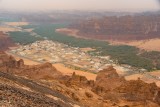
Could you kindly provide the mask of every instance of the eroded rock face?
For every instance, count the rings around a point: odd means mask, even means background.
[[[4,53],[0,53],[0,59],[1,65],[2,67],[11,68],[21,68],[25,66],[24,63],[25,62],[21,59],[18,61],[17,62],[13,56],[9,56]]]
[[[87,78],[84,76],[75,75],[77,74],[74,72],[71,79],[69,80],[73,82],[78,82],[83,84],[87,84],[88,81]]]
[[[149,106],[158,107],[157,104],[160,104],[159,102],[160,100],[160,88],[157,87],[155,83],[153,83],[149,84],[144,82],[139,79],[137,80],[127,81],[122,77],[119,76],[116,71],[112,66],[109,67],[99,72],[96,79],[95,84],[96,85],[92,88],[93,92],[94,92],[103,97],[103,100],[109,100],[113,102],[118,105],[125,102],[126,106],[134,106],[138,107]]]
[[[109,17],[105,17],[97,19],[91,19],[77,23],[78,24],[71,25],[71,28],[78,29],[79,31],[79,36],[81,36],[91,38],[100,39],[105,40],[103,39],[120,40],[140,40],[158,38],[160,37],[160,22],[159,24],[160,19],[160,15],[141,15],[131,16],[127,15],[129,16],[123,16],[119,17],[113,16]]]
[[[147,100],[155,102],[159,104],[160,104],[160,97],[159,92],[160,94],[160,89],[157,87],[155,83],[149,83],[151,84],[146,83],[141,80],[135,80],[137,81],[130,80],[132,81],[127,81],[125,82],[119,87],[115,89],[115,92],[118,92],[122,98],[128,101],[147,101]]]
[[[7,54],[3,53],[1,54],[0,55],[0,66],[1,64],[0,69],[1,71],[11,73],[20,75],[29,77],[35,79],[52,79],[57,78],[62,75],[61,74],[59,71],[57,71],[55,67],[53,67],[51,63],[46,63],[38,65],[30,66],[28,66],[24,65],[24,61],[21,59],[18,61],[16,61],[14,57],[6,55]]]
[[[77,86],[81,87],[85,87],[88,86],[86,87],[90,86],[88,87],[94,86],[94,81],[92,80],[86,80],[88,79],[84,76],[76,75],[76,73],[74,72],[71,77],[69,77],[62,81],[66,81],[64,83],[68,86],[70,87],[74,85]]]
[[[151,107],[159,107],[160,102],[159,104],[160,99],[159,92],[160,89],[157,87],[155,83],[153,83],[149,84],[144,82],[140,80],[135,80],[131,81],[127,81],[125,82],[120,86],[111,91],[105,92],[103,95],[103,99],[106,100],[112,100],[112,102],[114,102],[118,104],[121,104],[122,102],[126,104],[126,105],[130,107],[130,106],[133,107],[131,106],[140,107],[146,107],[144,106]]]
[[[57,71],[55,67],[53,67],[51,63],[44,63],[44,64],[33,66],[28,66],[24,68],[21,70],[21,74],[29,76],[30,78],[39,79],[52,79],[57,78],[62,75],[59,71]]]
[[[111,66],[109,67],[108,68],[103,70],[98,73],[95,83],[95,86],[94,91],[97,93],[101,93],[105,91],[110,91],[116,88],[117,87],[119,87],[124,81],[125,83],[125,79],[124,78],[119,76],[115,69]]]
[[[20,68],[24,67],[24,62],[21,58],[18,62],[17,60],[17,66]]]
[[[7,47],[14,46],[14,44],[10,38],[5,34],[2,32],[0,32],[0,50],[5,50],[9,48]]]

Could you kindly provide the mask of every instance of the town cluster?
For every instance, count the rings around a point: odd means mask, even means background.
[[[87,47],[85,51],[85,48],[72,47],[64,44],[49,40],[46,40],[42,41],[37,41],[34,43],[26,45],[22,45],[17,48],[13,50],[10,51],[15,54],[32,60],[40,62],[49,62],[54,64],[57,63],[61,63],[65,65],[74,69],[88,71],[97,72],[107,67],[107,66],[112,64],[113,62],[114,61],[110,60],[109,56],[104,57],[100,56],[94,56],[89,54],[87,50]]]

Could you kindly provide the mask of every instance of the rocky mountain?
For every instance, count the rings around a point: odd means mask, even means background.
[[[2,32],[0,32],[0,50],[4,50],[9,49],[7,48],[14,45],[12,41],[9,36],[8,36]]]
[[[121,86],[123,82],[124,84],[125,80],[123,77],[119,77],[119,76],[116,71],[111,65],[109,68],[108,66],[108,68],[103,70],[98,73],[95,83],[96,84],[95,88],[97,93],[99,93],[99,87],[101,87],[104,91],[104,89],[107,90],[112,90],[116,88],[117,87]]]
[[[137,15],[129,15],[117,17],[118,16],[109,16],[101,18],[95,18],[81,21],[77,23],[71,25],[70,28],[74,29],[78,29],[79,31],[78,35],[84,37],[90,38],[101,39],[122,40],[139,40],[156,38],[160,38],[160,15],[158,14],[151,14],[153,15],[148,14],[146,15],[141,14]]]
[[[44,106],[51,107],[134,107],[160,107],[160,88],[153,83],[149,84],[142,81],[140,79],[132,81],[128,81],[124,79],[124,77],[119,76],[114,68],[111,66],[99,72],[95,81],[91,80],[87,80],[87,78],[83,76],[76,75],[76,73],[70,76],[63,75],[58,71],[49,63],[42,64],[33,66],[25,65],[24,64],[23,60],[15,61],[14,57],[6,55],[3,51],[0,54],[0,105],[10,107],[16,106],[17,107],[26,106],[35,107],[40,107]]]
[[[41,65],[29,66],[24,65],[24,61],[22,59],[18,61],[16,61],[14,57],[6,55],[6,54],[2,52],[0,55],[0,70],[5,71],[5,72],[15,74],[24,76],[35,79],[51,78],[56,78],[62,74],[60,72],[56,70],[57,69],[51,66],[53,65],[49,63],[45,63]]]
[[[126,104],[126,106],[133,107],[133,106],[138,107],[146,107],[144,106],[153,107],[158,107],[160,103],[159,101],[160,95],[159,97],[160,88],[157,87],[155,83],[148,84],[139,79],[137,80],[127,81],[122,77],[118,76],[115,69],[113,67],[109,67],[108,69],[101,71],[99,73],[96,79],[94,88],[93,89],[94,92],[102,96],[103,98],[103,100],[110,100],[114,102],[118,102],[120,105],[122,102]]]

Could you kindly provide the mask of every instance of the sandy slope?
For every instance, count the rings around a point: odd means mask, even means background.
[[[82,71],[78,70],[73,70],[64,66],[63,64],[53,64],[54,67],[59,71],[66,75],[72,75],[73,73],[74,72],[79,75],[83,76],[87,76],[85,77],[90,80],[95,80],[97,75],[92,73]]]
[[[149,51],[160,51],[160,39],[151,39],[149,40],[132,41],[126,41],[128,42],[122,41],[108,41],[113,45],[122,45],[120,44],[125,45],[135,46],[141,49],[143,49]]]

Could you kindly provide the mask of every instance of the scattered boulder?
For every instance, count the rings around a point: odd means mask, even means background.
[[[88,98],[92,98],[93,96],[91,93],[87,92],[85,92],[85,94]]]

